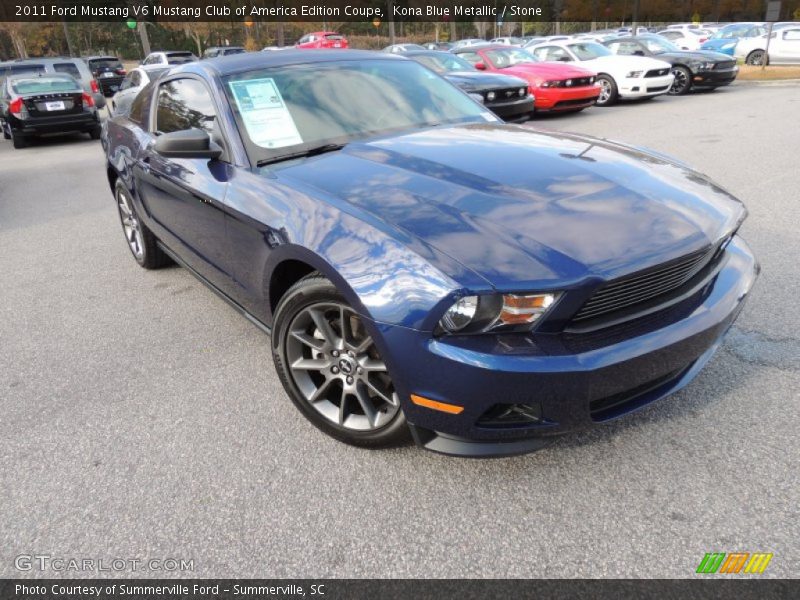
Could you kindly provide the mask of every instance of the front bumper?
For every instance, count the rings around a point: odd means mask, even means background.
[[[529,94],[524,97],[520,97],[510,100],[496,100],[492,102],[486,102],[485,106],[501,118],[508,120],[513,120],[530,116],[534,111],[534,97]]]
[[[536,88],[536,111],[566,111],[577,110],[594,105],[600,93],[600,88],[595,85],[572,88]]]
[[[618,91],[621,98],[642,98],[654,96],[667,93],[672,85],[674,77],[670,72],[666,75],[655,77],[623,78],[618,83]]]
[[[465,456],[501,456],[528,452],[544,446],[552,436],[589,427],[625,415],[673,392],[687,384],[707,362],[738,315],[758,273],[758,264],[744,241],[736,236],[727,248],[719,270],[700,291],[678,305],[642,319],[571,339],[563,334],[544,334],[529,336],[457,336],[437,339],[429,333],[401,327],[376,324],[383,340],[381,346],[416,441],[425,448],[442,453]],[[503,427],[483,425],[486,415],[499,405],[524,404],[535,407],[542,418],[537,422]],[[412,403],[410,394],[464,407],[459,414],[444,413]]]
[[[727,85],[733,82],[737,77],[739,70],[738,66],[734,66],[733,68],[720,70],[697,71],[692,77],[693,86],[698,87],[718,87]]]

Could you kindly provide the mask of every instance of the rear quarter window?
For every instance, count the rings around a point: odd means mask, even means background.
[[[53,67],[56,72],[60,73],[64,73],[70,75],[75,78],[79,80],[81,79],[81,75],[79,70],[77,66],[73,63],[56,63]]]

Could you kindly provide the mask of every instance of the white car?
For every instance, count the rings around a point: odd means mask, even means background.
[[[169,65],[177,65],[199,60],[192,52],[186,51],[159,51],[152,52],[142,61],[141,66],[156,65],[166,66]]]
[[[395,44],[383,48],[382,52],[393,53],[401,53],[413,51],[423,51],[427,49],[423,46],[418,44],[410,43],[401,43]]]
[[[608,106],[620,99],[631,99],[653,97],[667,93],[674,80],[670,63],[648,57],[615,55],[606,47],[595,42],[566,41],[568,42],[545,43],[532,47],[529,51],[542,61],[571,62],[597,73],[596,84],[602,88],[596,104],[600,106]]]
[[[789,28],[783,28],[772,32],[769,47],[769,55],[767,64],[800,64],[800,25]],[[767,35],[740,40],[735,47],[734,56],[743,59],[748,65],[759,65],[763,64],[766,51],[766,45]]]
[[[115,93],[111,100],[110,111],[110,115],[113,116],[120,114],[125,114],[130,110],[130,106],[140,91],[148,84],[170,69],[168,65],[149,65],[135,68],[128,72],[120,85],[119,91]]]
[[[700,49],[700,46],[708,40],[713,35],[709,31],[702,29],[668,29],[657,32],[657,35],[664,37],[683,50],[693,51]]]
[[[513,37],[498,37],[489,41],[493,44],[498,44],[512,46],[522,46],[524,42],[523,38]]]

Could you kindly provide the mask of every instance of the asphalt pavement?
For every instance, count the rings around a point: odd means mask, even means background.
[[[266,337],[179,267],[149,273],[136,266],[125,244],[106,178],[101,146],[84,135],[45,141],[20,151],[0,140],[0,576],[98,575],[96,571],[19,570],[31,554],[54,558],[192,561],[193,570],[148,572],[143,564],[119,570],[118,575],[224,577],[692,577],[705,552],[770,552],[775,555],[762,577],[800,576],[800,447],[800,313],[797,296],[800,252],[799,85],[738,84],[716,92],[590,109],[578,115],[539,119],[530,126],[581,132],[644,146],[678,157],[713,177],[747,204],[751,215],[741,230],[762,263],[763,272],[746,307],[721,350],[690,386],[673,396],[612,424],[565,438],[536,454],[500,460],[466,460],[430,454],[411,446],[385,451],[356,450],[326,437],[304,420],[286,397],[273,368]]]

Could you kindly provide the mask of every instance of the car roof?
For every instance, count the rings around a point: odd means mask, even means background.
[[[27,80],[46,78],[48,79],[57,78],[68,79],[70,80],[80,87],[80,83],[73,77],[65,73],[41,73],[37,74],[31,73],[12,73],[6,78],[10,81]]]
[[[460,47],[454,50],[455,53],[459,53],[468,51],[483,50],[499,49],[510,50],[509,46],[501,44],[485,43],[468,46]]]
[[[279,52],[260,52],[236,54],[220,58],[216,58],[173,66],[173,73],[204,73],[222,76],[260,68],[266,68],[301,64],[367,60],[405,60],[394,54],[376,51],[354,50],[342,49],[335,52],[328,50],[302,50],[290,49]]]

